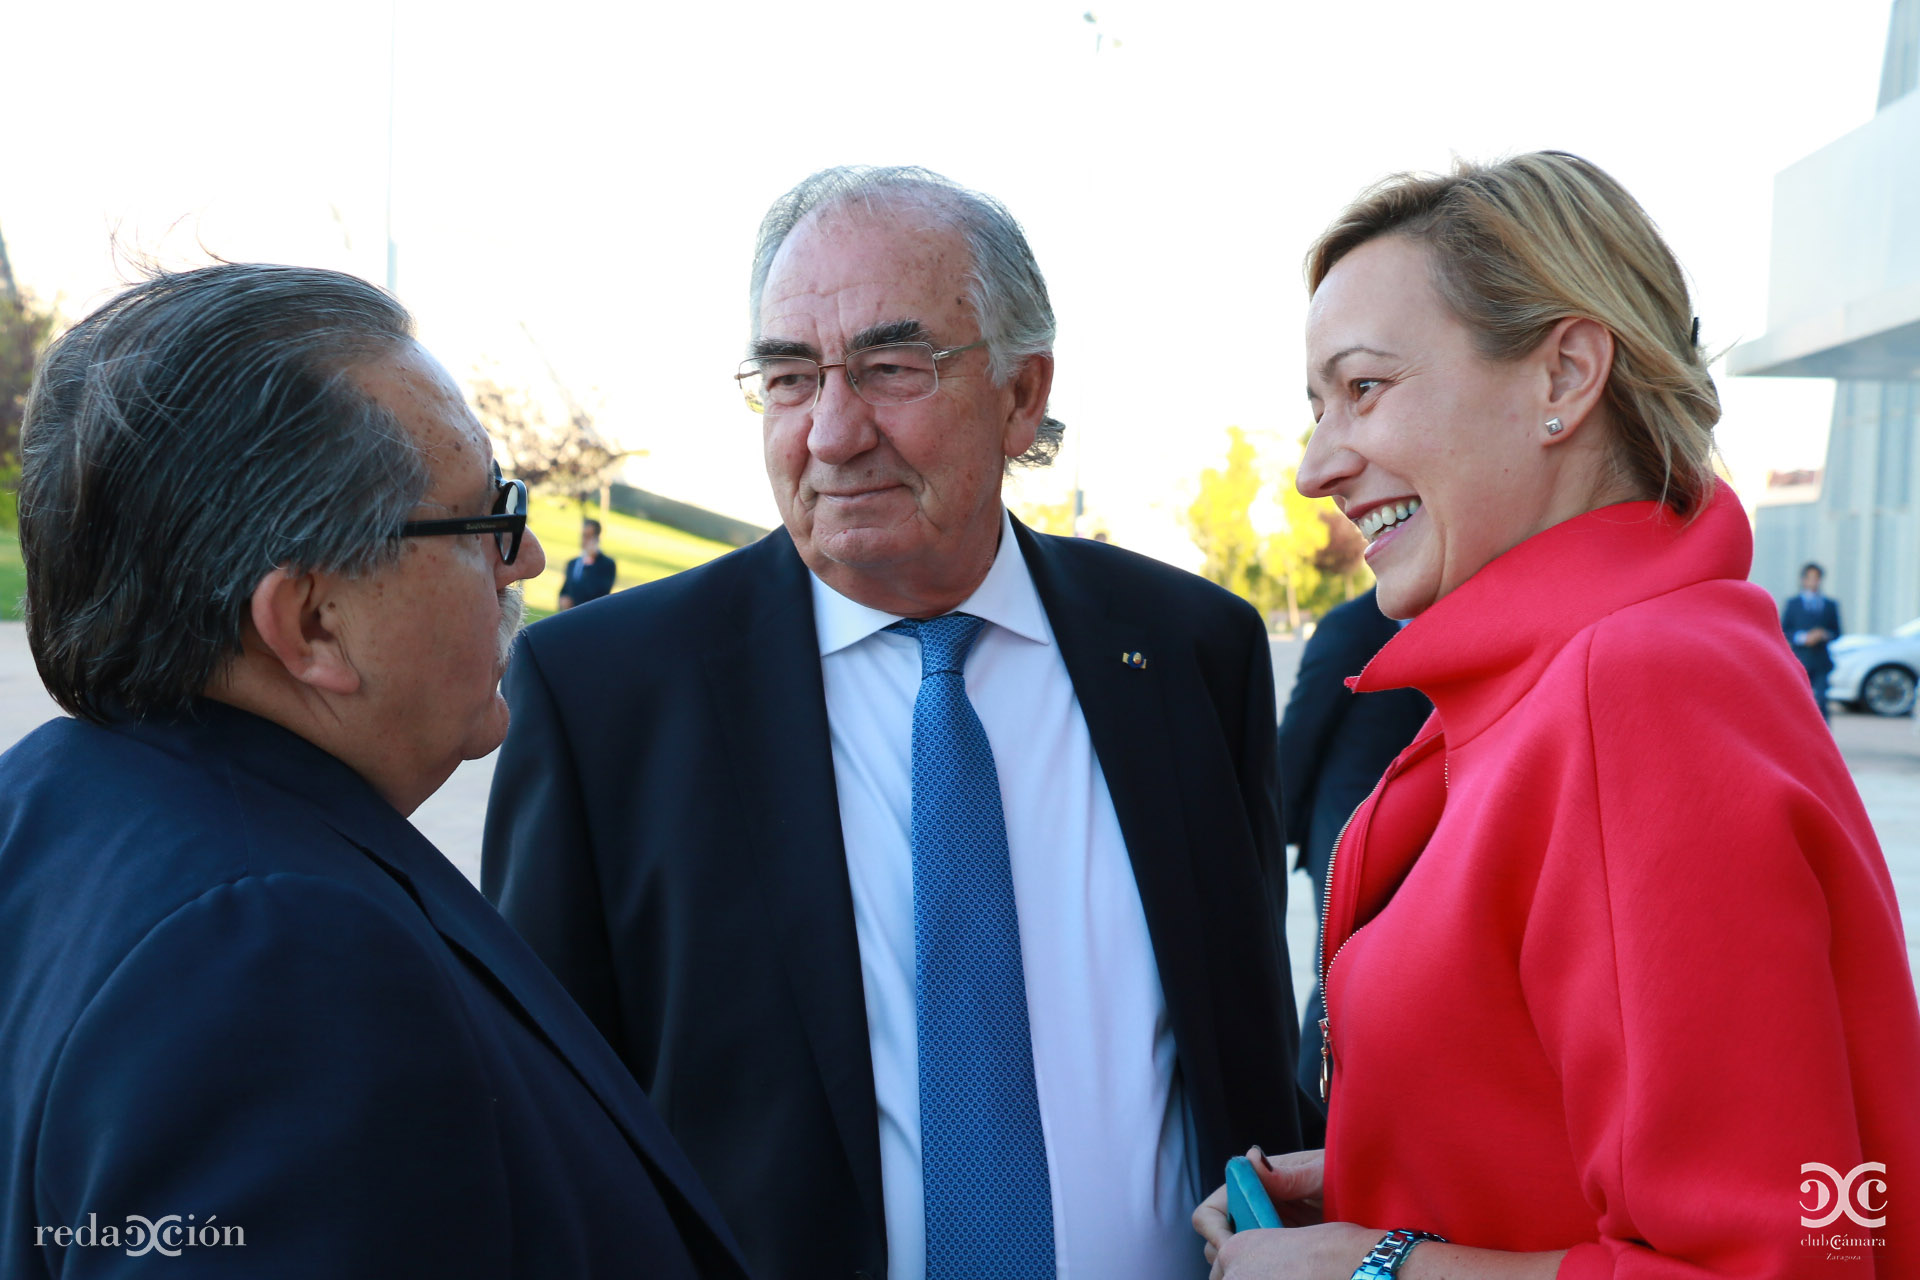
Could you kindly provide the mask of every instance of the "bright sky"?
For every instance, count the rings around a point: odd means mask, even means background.
[[[626,446],[650,451],[628,477],[643,487],[773,524],[756,429],[729,376],[746,340],[745,288],[754,231],[767,203],[808,172],[837,162],[922,163],[1003,199],[1028,228],[1061,322],[1054,407],[1070,441],[1054,472],[1022,480],[1020,497],[1063,501],[1077,467],[1091,512],[1122,544],[1192,563],[1178,518],[1234,423],[1268,441],[1276,468],[1305,426],[1300,258],[1313,235],[1364,185],[1390,172],[1552,146],[1581,153],[1614,173],[1660,222],[1692,277],[1706,344],[1717,349],[1763,333],[1773,174],[1872,116],[1890,0],[1827,0],[1816,9],[1730,0],[1616,0],[1606,6],[1380,0],[1368,5],[1125,0],[591,5],[397,2],[394,210],[401,295],[421,319],[423,340],[459,378],[489,359],[528,384],[547,379],[533,343]],[[20,280],[79,316],[121,280],[109,236],[177,265],[221,257],[329,265],[384,280],[390,1],[9,5],[0,14],[14,120],[0,177],[0,224]],[[1831,383],[1723,377],[1722,451],[1745,495],[1760,492],[1766,469],[1821,465]]]

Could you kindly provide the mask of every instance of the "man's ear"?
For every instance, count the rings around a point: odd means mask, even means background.
[[[1015,458],[1026,452],[1033,444],[1044,418],[1054,374],[1054,359],[1051,353],[1038,353],[1025,358],[1011,381],[1012,401],[1003,432],[1003,451],[1006,457]]]
[[[308,571],[296,574],[282,566],[267,574],[256,587],[250,602],[250,617],[261,648],[279,662],[293,680],[323,692],[349,696],[358,691],[362,680],[346,654],[339,631],[338,579]]]
[[[1535,351],[1546,378],[1547,396],[1542,419],[1557,418],[1566,430],[1554,433],[1549,443],[1560,443],[1572,438],[1601,402],[1610,379],[1615,350],[1614,337],[1605,326],[1587,317],[1569,317],[1558,322]]]

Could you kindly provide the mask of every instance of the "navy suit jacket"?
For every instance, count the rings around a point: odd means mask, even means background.
[[[1373,589],[1362,595],[1327,612],[1306,644],[1280,728],[1279,756],[1288,842],[1298,847],[1296,866],[1306,870],[1321,887],[1334,842],[1348,818],[1369,793],[1395,757],[1410,743],[1431,713],[1433,705],[1415,689],[1354,694],[1344,682],[1358,673],[1399,630],[1399,624],[1381,613]]]
[[[809,575],[784,529],[712,563],[538,623],[523,635],[505,683],[514,718],[497,772],[486,832],[483,886],[608,1035],[715,1194],[757,1276],[843,1279],[886,1275],[877,1103]],[[1115,805],[1149,926],[1207,1185],[1217,1185],[1226,1159],[1258,1141],[1274,1152],[1303,1145],[1290,1071],[1298,1040],[1284,934],[1286,871],[1274,762],[1275,706],[1267,636],[1252,608],[1202,579],[1098,542],[1039,536],[1013,526],[1057,640]]]
[[[0,1267],[5,1277],[151,1275],[317,1278],[740,1276],[744,1269],[706,1193],[610,1049],[530,951],[451,864],[347,766],[281,727],[232,708],[206,702],[180,723],[47,723],[0,758]],[[244,1243],[150,1248],[130,1215],[179,1228],[239,1230]],[[56,1242],[56,1228],[90,1226],[128,1233],[126,1246]]]
[[[1374,589],[1327,612],[1306,644],[1279,731],[1279,754],[1287,840],[1298,847],[1296,867],[1307,870],[1322,901],[1333,847],[1353,812],[1366,798],[1395,757],[1412,741],[1433,710],[1430,701],[1415,689],[1404,689],[1355,694],[1346,685],[1400,629],[1398,623],[1380,612]],[[1296,1079],[1310,1098],[1318,1093],[1322,1039],[1318,1023],[1325,1007],[1317,982],[1309,998],[1302,1030]]]
[[[1830,674],[1833,666],[1829,649],[1830,642],[1842,634],[1837,601],[1822,595],[1817,606],[1809,608],[1797,592],[1786,601],[1782,615],[1782,626],[1795,655],[1813,678],[1822,679]],[[1803,645],[1792,642],[1796,634],[1816,627],[1826,629],[1830,640],[1816,645]]]

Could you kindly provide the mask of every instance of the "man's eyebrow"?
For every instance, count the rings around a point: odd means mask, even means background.
[[[905,342],[930,341],[930,334],[923,322],[916,319],[897,319],[870,326],[854,335],[846,350],[857,351],[869,347]],[[751,347],[752,356],[760,358],[797,357],[817,361],[821,359],[819,349],[810,343],[785,339],[763,337],[755,340]]]
[[[852,340],[849,350],[857,351],[868,347],[907,342],[924,342],[930,340],[930,333],[922,322],[916,319],[899,319],[871,326],[857,333]]]
[[[754,340],[751,346],[752,356],[757,358],[796,357],[819,361],[819,350],[810,343],[792,340],[762,337]]]

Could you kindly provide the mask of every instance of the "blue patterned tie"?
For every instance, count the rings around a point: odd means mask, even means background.
[[[897,622],[890,629],[918,637],[922,651],[922,680],[915,705],[912,738],[912,841],[920,1104],[928,1280],[1053,1280],[1056,1264],[1050,1183],[1036,1091],[1018,923],[998,778],[988,739],[966,693],[963,670],[967,654],[984,622],[967,614],[952,614],[929,620]]]

